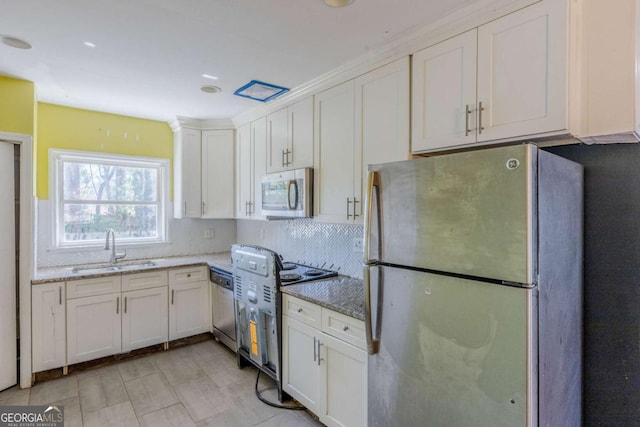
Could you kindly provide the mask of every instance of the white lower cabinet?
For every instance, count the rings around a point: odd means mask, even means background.
[[[40,284],[32,287],[32,371],[35,372],[62,367],[66,364],[66,337],[65,322],[66,311],[65,282]]]
[[[208,271],[206,267],[198,266],[198,267],[174,269],[169,272],[169,339],[172,340],[210,331],[209,288]]]
[[[67,300],[67,364],[73,364],[89,360],[116,354],[121,352],[121,336],[120,293],[114,293]]]
[[[320,421],[329,426],[353,427],[367,425],[367,354],[362,345],[364,341],[364,326],[362,321],[287,295],[283,295],[283,389],[319,417]],[[309,324],[322,324],[322,330],[313,327]]]
[[[69,365],[132,350],[166,342],[168,338],[168,282],[166,270],[70,281],[66,282],[67,292],[66,310],[67,328],[67,351],[66,364]]]

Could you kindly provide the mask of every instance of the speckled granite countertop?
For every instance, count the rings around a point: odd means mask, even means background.
[[[282,292],[333,310],[360,320],[364,320],[364,290],[362,280],[353,278],[346,276],[339,276],[335,278],[309,282],[281,287]]]
[[[230,252],[190,256],[168,257],[149,260],[132,260],[128,262],[124,261],[117,264],[123,266],[124,270],[102,271],[88,270],[77,272],[73,272],[73,266],[65,267],[44,268],[37,270],[35,275],[32,279],[32,284],[37,284],[95,277],[100,277],[119,274],[128,274],[146,271],[160,270],[169,268],[195,266],[196,265],[212,265],[231,272],[232,271]],[[108,267],[108,264],[86,265],[97,268],[104,267]],[[139,265],[146,261],[152,261],[154,265]],[[130,267],[127,267],[128,264],[134,264]]]

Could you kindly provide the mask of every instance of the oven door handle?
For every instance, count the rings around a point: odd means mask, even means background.
[[[288,206],[289,210],[295,210],[298,204],[298,196],[299,190],[297,180],[293,179],[288,181],[287,190],[287,198]],[[292,204],[292,188],[293,186],[295,190],[293,200],[294,198],[294,203]]]

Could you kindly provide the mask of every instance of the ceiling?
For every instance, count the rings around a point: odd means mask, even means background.
[[[235,90],[254,79],[293,89],[400,36],[410,29],[424,26],[477,0],[357,0],[344,8],[332,8],[320,0],[21,0],[3,2],[0,17],[0,34],[17,37],[30,43],[34,48],[23,50],[0,44],[0,74],[35,82],[38,101],[170,122],[178,116],[200,119],[227,119],[262,104],[258,102],[232,95]],[[199,89],[204,85],[220,86],[222,92],[208,95]],[[215,80],[204,78],[202,73],[219,78]],[[95,47],[86,46],[85,42],[93,43]]]

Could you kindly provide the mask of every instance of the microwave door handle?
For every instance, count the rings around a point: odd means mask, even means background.
[[[288,208],[291,210],[295,210],[298,204],[298,196],[299,190],[297,180],[293,179],[295,180],[290,180],[288,181],[287,190],[287,194]],[[295,189],[294,198],[294,202],[292,205],[292,196],[291,189],[292,185]]]

